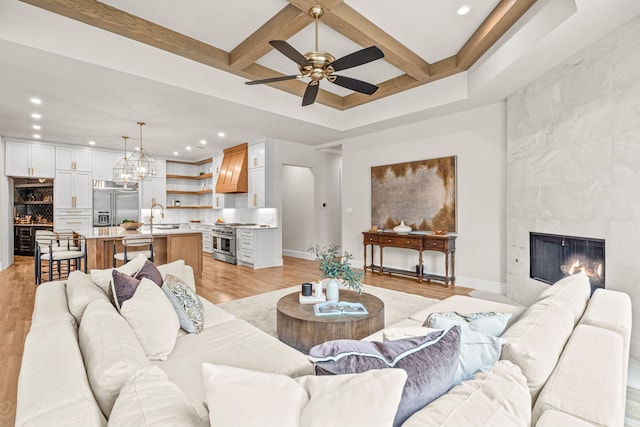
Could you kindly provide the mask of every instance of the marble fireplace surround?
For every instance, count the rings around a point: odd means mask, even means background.
[[[635,18],[626,24],[516,92],[507,99],[507,226],[506,239],[507,297],[522,304],[528,304],[549,285],[529,278],[529,233],[534,232],[572,236],[587,236],[606,240],[606,288],[630,294],[634,313],[640,313],[640,265],[637,254],[640,250],[640,122],[640,82],[637,78],[637,71],[640,67],[640,18]],[[640,316],[634,316],[631,343],[631,356],[640,358]]]

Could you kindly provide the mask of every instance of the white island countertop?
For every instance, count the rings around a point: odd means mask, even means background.
[[[162,236],[198,233],[202,231],[191,229],[187,226],[183,226],[175,228],[170,228],[161,224],[157,224],[151,229],[149,225],[145,225],[136,230],[126,230],[119,226],[113,227],[83,227],[73,230],[78,234],[88,239],[94,239],[120,237],[133,236],[137,235],[146,236]]]

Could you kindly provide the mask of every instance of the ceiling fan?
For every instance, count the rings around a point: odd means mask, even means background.
[[[332,74],[335,72],[365,64],[384,57],[383,53],[376,45],[352,53],[336,60],[333,55],[318,50],[318,20],[325,12],[319,4],[310,9],[309,13],[315,20],[315,50],[303,55],[284,40],[273,40],[269,42],[273,47],[293,61],[298,64],[299,74],[245,82],[248,85],[262,84],[307,77],[311,78],[303,95],[302,106],[313,104],[318,93],[320,80],[325,78],[330,82],[354,91],[370,95],[376,92],[378,86],[353,78]]]

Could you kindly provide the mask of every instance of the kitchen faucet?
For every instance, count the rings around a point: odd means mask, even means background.
[[[154,213],[154,209],[155,207],[159,207],[161,210],[161,218],[164,218],[164,208],[161,204],[157,203],[153,203],[150,210],[150,219],[149,217],[150,225],[150,230],[152,230],[153,226]]]

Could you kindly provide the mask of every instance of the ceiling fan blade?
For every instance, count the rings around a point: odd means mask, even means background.
[[[312,64],[299,52],[289,44],[285,41],[281,40],[273,40],[268,42],[281,53],[296,63],[301,66],[311,66]]]
[[[371,95],[377,91],[378,86],[359,80],[349,77],[332,75],[329,81],[333,83],[351,90],[369,95]],[[335,77],[335,79],[332,78]]]
[[[302,106],[304,106],[309,105],[314,103],[319,89],[319,83],[317,82],[311,81],[307,86],[307,87],[304,94],[302,102]]]
[[[249,85],[262,84],[275,82],[289,80],[295,79],[299,77],[299,75],[291,75],[289,76],[283,76],[277,77],[258,80],[245,82],[245,84]]]
[[[338,59],[326,66],[331,67],[336,71],[339,71],[361,65],[384,57],[384,53],[376,46],[372,46],[355,52]]]

